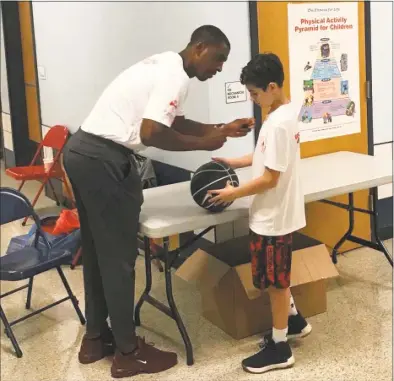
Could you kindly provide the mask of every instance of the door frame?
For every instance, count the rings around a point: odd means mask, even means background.
[[[4,44],[8,85],[11,124],[12,130],[13,151],[12,153],[14,161],[13,165],[20,166],[29,165],[37,148],[37,142],[30,140],[29,133],[29,122],[28,107],[26,95],[26,87],[24,70],[22,36],[20,21],[19,2],[15,1],[9,1],[0,3],[2,21],[4,36]],[[39,107],[39,99],[37,99],[37,107]]]

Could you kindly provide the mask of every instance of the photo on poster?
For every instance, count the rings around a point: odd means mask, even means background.
[[[288,5],[289,43],[290,75],[290,86],[291,100],[300,106],[299,119],[302,142],[317,140],[356,133],[360,132],[360,99],[358,33],[358,3],[301,3]]]

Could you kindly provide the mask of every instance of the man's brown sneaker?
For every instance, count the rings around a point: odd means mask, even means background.
[[[88,338],[87,334],[83,338],[78,358],[80,363],[85,364],[90,364],[100,360],[107,356],[112,356],[115,352],[115,344],[113,336],[112,331],[108,329],[109,330],[97,338]]]
[[[137,346],[136,350],[129,354],[123,354],[118,350],[116,351],[111,369],[112,377],[117,378],[128,377],[142,373],[158,373],[169,369],[173,367],[177,364],[177,354],[175,353],[162,351],[156,348],[152,345],[146,343],[144,338],[137,337]]]

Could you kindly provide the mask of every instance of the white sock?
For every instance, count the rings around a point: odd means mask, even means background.
[[[298,314],[295,304],[294,300],[291,294],[290,296],[290,300],[289,311],[289,315],[293,315],[294,316]]]
[[[287,342],[287,337],[288,327],[285,327],[287,328],[281,330],[274,327],[273,326],[272,337],[272,338],[275,343],[282,342]]]

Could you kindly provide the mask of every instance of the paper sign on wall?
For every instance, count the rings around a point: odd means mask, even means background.
[[[288,9],[290,76],[290,84],[291,100],[300,107],[298,116],[302,142],[310,141],[352,134],[360,132],[360,95],[359,68],[358,3],[313,3],[289,4]]]
[[[238,81],[236,82],[229,82],[225,83],[226,103],[229,104],[229,103],[244,102],[247,100],[247,95],[246,91],[247,91],[245,86],[241,84],[242,83]]]

